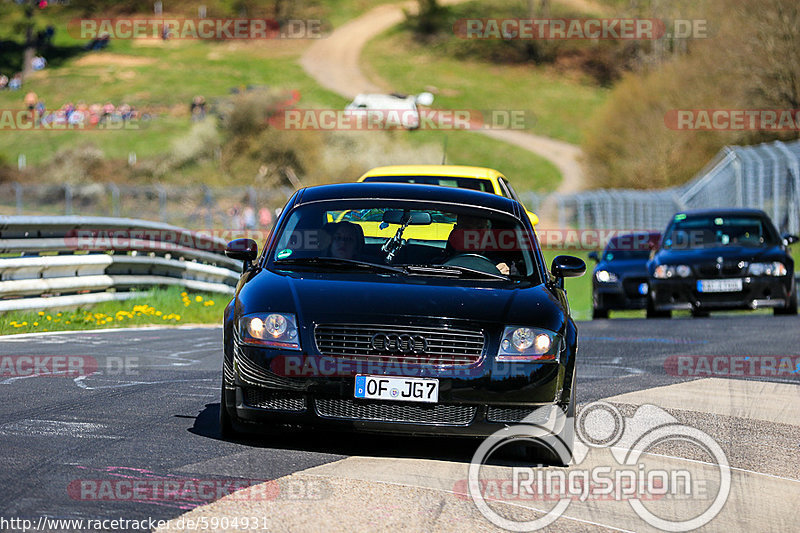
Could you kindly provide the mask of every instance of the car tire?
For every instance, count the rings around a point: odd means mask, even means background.
[[[592,313],[592,319],[606,319],[609,317],[609,313],[608,309],[600,308],[594,308],[593,306]]]
[[[221,439],[226,440],[234,438],[237,434],[237,433],[233,425],[233,417],[228,410],[224,384],[224,380],[221,387],[220,407],[219,414],[219,434]]]
[[[773,315],[798,315],[798,292],[796,282],[793,290],[789,297],[789,301],[787,306],[782,308],[773,308]]]
[[[564,426],[560,432],[552,437],[556,441],[560,441],[569,452],[569,457],[561,457],[553,448],[541,445],[524,445],[524,451],[525,459],[539,465],[545,464],[563,467],[568,467],[573,455],[575,436],[575,408],[576,404],[575,387],[575,379],[574,376],[570,396],[570,401],[565,412],[567,418]]]

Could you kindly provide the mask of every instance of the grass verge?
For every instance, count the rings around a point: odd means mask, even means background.
[[[221,324],[223,310],[231,296],[222,294],[187,292],[177,287],[142,292],[141,298],[118,302],[106,302],[91,306],[78,308],[73,310],[46,310],[27,312],[11,312],[0,315],[0,335],[25,333],[84,330],[151,325],[175,325],[187,323]]]

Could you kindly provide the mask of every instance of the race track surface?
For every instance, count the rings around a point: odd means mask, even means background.
[[[5,518],[164,519],[186,517],[250,515],[264,517],[268,531],[329,530],[497,530],[463,493],[467,468],[478,441],[436,438],[422,439],[294,431],[224,442],[217,435],[221,354],[221,329],[184,327],[179,329],[147,329],[0,337],[0,357],[17,362],[20,356],[66,356],[85,371],[77,375],[0,377],[0,485],[0,515]],[[710,435],[724,451],[731,468],[731,489],[724,509],[703,530],[789,530],[796,526],[794,510],[800,490],[800,381],[796,367],[764,376],[692,375],[700,366],[675,367],[676,356],[775,356],[796,362],[800,353],[800,323],[796,317],[732,314],[702,319],[647,320],[643,318],[579,323],[578,401],[581,406],[604,399],[630,418],[641,405],[651,405],[643,415],[668,417]],[[547,531],[655,530],[625,503],[591,499],[574,503]],[[651,456],[666,466],[687,468],[700,477],[714,464],[690,446],[675,443]],[[233,482],[248,485],[277,479],[259,496],[221,498]],[[543,502],[511,502],[503,512],[510,517],[541,516]],[[608,450],[590,449],[581,467],[610,463]],[[131,481],[152,480],[152,488],[131,494]],[[528,464],[511,456],[499,469]],[[673,502],[672,513],[679,519],[686,503]],[[183,490],[195,483],[219,492]],[[173,521],[173,528],[191,530]]]

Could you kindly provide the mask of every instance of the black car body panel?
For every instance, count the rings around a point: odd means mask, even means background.
[[[647,263],[650,258],[652,248],[657,247],[660,237],[660,233],[644,232],[618,235],[609,240],[601,255],[597,257],[598,262],[592,274],[593,308],[596,311],[645,309],[647,305],[648,285],[648,272]],[[598,274],[602,272],[607,273],[602,280]]]
[[[656,311],[689,310],[697,312],[723,310],[792,307],[792,298],[796,298],[796,284],[794,276],[794,262],[785,244],[767,215],[763,211],[752,209],[717,209],[692,211],[677,214],[676,219],[684,220],[717,218],[722,221],[732,218],[748,218],[758,221],[764,232],[762,242],[750,242],[746,244],[731,242],[717,244],[705,242],[701,247],[690,244],[670,247],[669,236],[677,223],[673,220],[664,235],[664,242],[647,266],[650,279],[649,307]],[[785,266],[785,276],[753,275],[750,270],[751,264],[778,262]],[[741,286],[740,290],[727,289],[723,292],[712,292],[701,290],[701,284],[715,280],[728,280]],[[674,275],[667,279],[656,278],[656,269],[661,265],[668,266],[685,265],[684,273],[689,273],[685,277]]]
[[[516,201],[472,191],[437,187],[358,183],[315,187],[298,191],[287,204],[256,264],[243,274],[235,295],[225,311],[222,407],[238,429],[248,429],[248,423],[299,424],[337,429],[420,434],[484,436],[525,417],[536,407],[548,406],[566,410],[572,401],[577,347],[577,329],[569,314],[566,296],[558,281],[546,270],[534,233],[523,207]],[[312,203],[365,198],[389,199],[429,206],[464,206],[514,217],[529,235],[534,246],[535,270],[528,278],[467,280],[422,275],[404,276],[386,272],[353,272],[286,266],[274,263],[275,242],[292,211]],[[418,364],[379,363],[331,352],[325,343],[340,329],[346,335],[387,331],[417,333],[430,337],[449,334],[456,354],[463,338],[483,338],[483,344],[467,364],[427,364],[423,353]],[[439,380],[439,403],[426,404],[354,398],[354,375],[432,377]],[[504,328],[512,326],[542,328],[558,334],[558,361],[510,363],[495,361]],[[236,323],[245,315],[270,312],[296,314],[300,350],[255,346],[243,342]]]

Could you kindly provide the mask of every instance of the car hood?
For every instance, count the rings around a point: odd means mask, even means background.
[[[243,286],[237,297],[237,315],[259,312],[282,312],[295,313],[301,323],[397,323],[412,322],[422,325],[443,325],[460,322],[541,326],[554,331],[561,331],[565,324],[565,318],[557,299],[545,286],[522,282],[480,281],[461,282],[439,278],[328,272],[324,273],[306,272],[277,273],[265,269],[253,277]]]
[[[784,259],[786,255],[780,246],[765,247],[725,246],[719,247],[685,250],[670,250],[662,249],[654,256],[653,264],[679,264],[694,265],[717,261],[721,257],[723,262],[734,261],[743,261],[750,262],[779,260]]]

